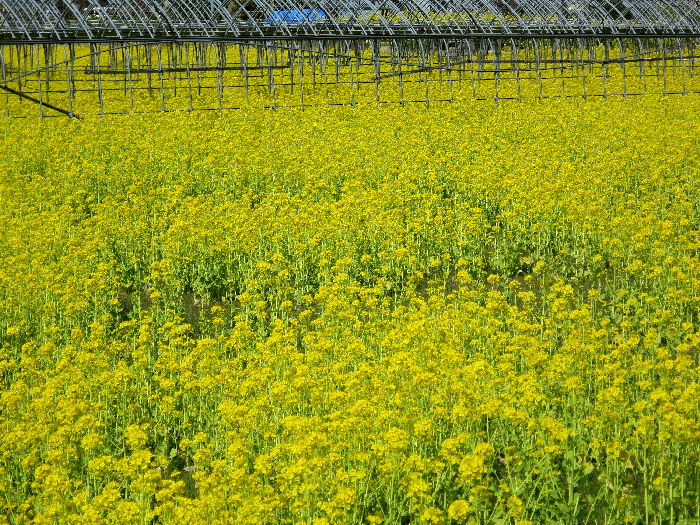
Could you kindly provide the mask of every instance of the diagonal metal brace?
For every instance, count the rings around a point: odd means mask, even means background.
[[[4,85],[0,84],[0,89],[2,89],[9,93],[16,95],[22,98],[26,99],[53,110],[63,114],[69,117],[74,118],[81,119],[78,115],[72,112],[64,110],[53,105],[42,101],[36,98],[30,96],[22,92],[8,87]]]

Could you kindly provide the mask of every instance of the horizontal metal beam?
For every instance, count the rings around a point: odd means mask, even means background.
[[[269,65],[265,66],[229,67],[166,67],[159,69],[125,69],[123,70],[85,69],[83,74],[90,75],[119,75],[142,74],[177,73],[200,72],[231,71],[277,70],[284,69],[288,69],[290,65]]]
[[[694,33],[679,33],[663,35],[652,34],[607,33],[585,34],[576,33],[534,34],[487,33],[475,33],[471,34],[453,33],[385,34],[381,33],[369,35],[354,34],[334,35],[277,36],[217,37],[167,38],[160,39],[142,38],[133,38],[122,40],[104,38],[98,39],[79,38],[68,40],[48,39],[39,41],[23,39],[0,40],[0,45],[65,44],[73,43],[78,44],[106,44],[110,43],[129,44],[185,43],[189,42],[242,44],[251,43],[259,44],[269,42],[331,41],[336,40],[359,40],[363,41],[424,39],[429,40],[484,40],[493,39],[536,40],[546,40],[563,39],[567,40],[626,39],[634,40],[653,39],[700,39],[700,32]]]

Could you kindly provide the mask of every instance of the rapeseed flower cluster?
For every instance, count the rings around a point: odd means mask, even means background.
[[[79,121],[6,121],[0,158],[0,498],[4,523],[73,524],[371,523],[481,524],[694,522],[700,512],[699,302],[700,205],[697,96],[588,101],[566,100],[369,108],[318,108],[306,111],[243,110],[222,115],[136,115]]]

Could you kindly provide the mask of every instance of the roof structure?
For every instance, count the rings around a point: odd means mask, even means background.
[[[0,0],[0,42],[26,43],[61,42],[157,41],[315,39],[387,38],[542,37],[598,37],[625,36],[700,37],[700,0]]]

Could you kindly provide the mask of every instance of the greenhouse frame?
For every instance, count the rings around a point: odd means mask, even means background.
[[[687,0],[303,0],[0,0],[0,64],[6,116],[77,116],[84,113],[121,113],[138,111],[221,110],[251,103],[266,107],[354,104],[370,100],[375,103],[435,102],[462,98],[487,99],[574,96],[578,97],[696,92],[696,47],[700,40],[700,2]]]

